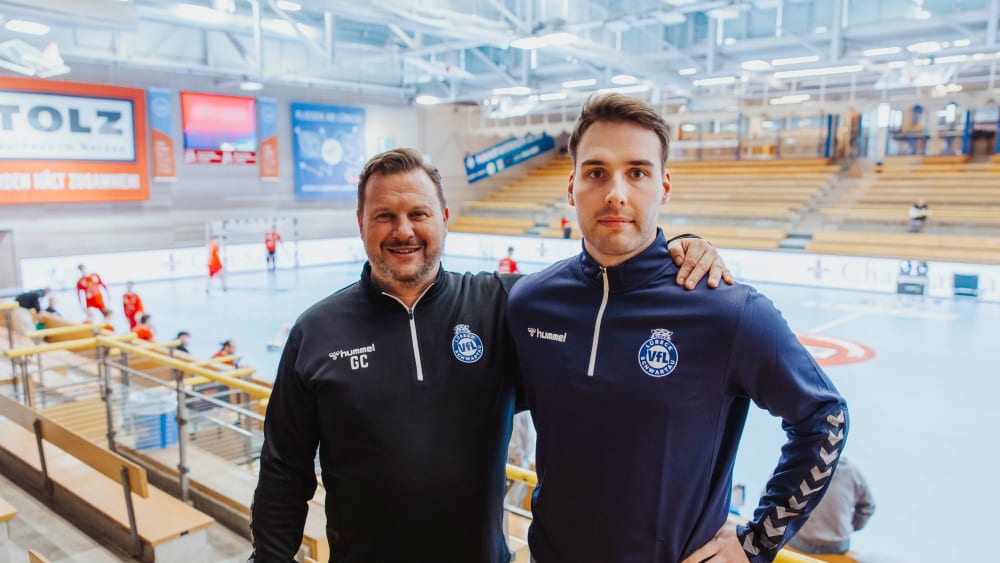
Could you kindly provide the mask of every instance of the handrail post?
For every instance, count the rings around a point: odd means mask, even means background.
[[[33,423],[33,427],[36,439],[43,482],[44,489],[51,499],[54,495],[54,486],[47,471],[47,466],[46,462],[41,424],[40,420],[36,418]]]
[[[99,345],[96,349],[98,364],[99,375],[101,380],[102,390],[102,398],[105,402],[108,448],[114,452],[118,452],[115,439],[116,435],[112,397],[113,391],[111,375],[110,357],[110,351],[108,347]]]
[[[25,356],[20,361],[22,374],[22,387],[24,400],[23,403],[30,408],[34,408],[34,401],[32,380],[28,366],[29,362],[29,357]]]
[[[133,547],[133,553],[137,558],[141,558],[143,547],[137,530],[137,526],[132,496],[131,484],[127,467],[123,465],[120,471],[121,481],[123,488],[130,531],[130,537]]]
[[[13,350],[15,345],[14,330],[12,319],[12,309],[6,309],[2,312],[5,321],[5,325],[7,329],[9,350]],[[14,358],[10,358],[12,371],[12,375],[16,374],[15,369],[16,362]]]
[[[186,427],[188,423],[186,410],[184,389],[183,384],[183,372],[174,368],[172,371],[176,386],[177,402],[177,411],[176,418],[178,438],[178,452],[179,456],[178,469],[181,498],[184,502],[189,502],[189,468],[187,464],[187,431]]]

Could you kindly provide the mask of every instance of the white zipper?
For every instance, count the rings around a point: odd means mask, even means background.
[[[383,291],[382,294],[392,298],[404,306],[408,313],[413,353],[416,367],[417,377],[417,381],[423,381],[423,376],[422,365],[418,343],[416,326],[415,324],[414,309],[421,299],[433,285],[433,282],[417,298],[412,307],[407,306],[403,301],[391,294]]]
[[[600,267],[601,275],[603,279],[603,294],[602,301],[596,319],[591,352],[587,375],[593,378],[595,369],[597,349],[603,317],[607,305],[609,294],[609,283],[606,268]]]

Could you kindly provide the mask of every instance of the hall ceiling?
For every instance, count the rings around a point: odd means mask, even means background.
[[[997,31],[999,0],[294,0],[186,0],[0,0],[0,65],[0,76],[25,73],[24,45],[41,50],[53,42],[70,71],[59,79],[73,80],[73,65],[101,64],[212,77],[220,90],[238,92],[241,83],[260,82],[265,96],[269,88],[299,86],[345,91],[400,102],[479,104],[496,117],[564,110],[595,90],[617,88],[654,101],[683,100],[694,111],[727,107],[887,99],[902,96],[992,95],[998,59]],[[51,26],[45,35],[29,35],[6,28],[10,20],[27,20]],[[530,39],[535,48],[517,48]]]

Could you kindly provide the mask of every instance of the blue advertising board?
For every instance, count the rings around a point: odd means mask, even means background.
[[[465,157],[465,164],[467,180],[470,184],[498,173],[505,169],[518,164],[554,148],[554,139],[546,134],[536,135],[530,133],[522,137],[513,137],[489,148],[474,154],[470,154]]]
[[[292,102],[291,107],[291,116],[296,197],[300,199],[339,199],[356,197],[358,179],[366,159],[365,152],[365,109],[353,107],[298,103]]]

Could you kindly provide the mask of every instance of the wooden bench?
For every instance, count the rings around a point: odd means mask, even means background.
[[[1000,264],[1000,237],[987,237],[952,235],[942,235],[919,233],[889,233],[866,231],[818,231],[813,234],[813,238],[804,249],[809,252],[894,258],[913,260],[933,260],[985,264]]]
[[[206,529],[213,523],[213,519],[165,493],[149,486],[145,470],[122,456],[94,444],[63,426],[7,397],[0,396],[0,414],[9,420],[0,422],[0,469],[23,488],[54,503],[62,514],[82,530],[106,537],[144,561],[180,561],[196,558],[207,537]]]

